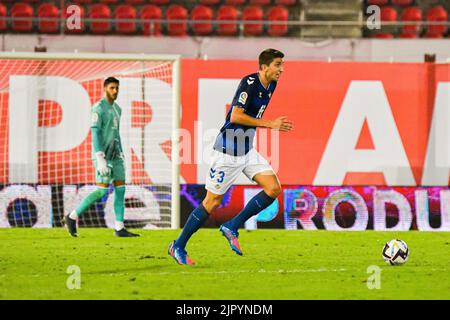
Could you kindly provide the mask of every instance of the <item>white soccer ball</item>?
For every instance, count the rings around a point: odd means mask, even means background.
[[[407,245],[404,241],[397,239],[393,239],[386,243],[383,248],[382,255],[385,262],[393,265],[397,265],[404,264],[408,260],[409,252]]]

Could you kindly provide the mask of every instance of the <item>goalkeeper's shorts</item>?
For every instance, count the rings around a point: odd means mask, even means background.
[[[123,160],[122,159],[119,159],[115,160],[107,160],[107,165],[109,169],[108,174],[102,176],[97,169],[97,162],[98,161],[94,160],[95,173],[96,177],[96,183],[106,184],[110,184],[114,181],[125,181],[125,165]]]

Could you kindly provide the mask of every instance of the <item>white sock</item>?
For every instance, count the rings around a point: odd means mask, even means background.
[[[69,218],[73,219],[74,220],[78,219],[78,216],[75,210],[74,210],[69,214]]]
[[[119,231],[124,228],[124,222],[119,221],[115,221],[115,230],[118,231]]]

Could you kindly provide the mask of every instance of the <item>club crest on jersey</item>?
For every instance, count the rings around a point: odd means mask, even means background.
[[[96,124],[98,121],[98,114],[94,112],[93,114],[92,112],[91,118],[92,124]]]
[[[245,104],[247,100],[248,96],[249,95],[245,92],[242,92],[239,97],[239,100],[238,101],[243,104]]]
[[[248,85],[250,85],[254,83],[255,78],[251,77],[250,76],[247,80]]]

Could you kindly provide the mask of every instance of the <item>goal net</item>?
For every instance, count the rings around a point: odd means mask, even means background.
[[[103,97],[103,80],[112,75],[120,80],[119,94],[116,102],[122,109],[120,132],[125,157],[126,179],[125,206],[125,226],[140,228],[179,228],[179,158],[178,136],[180,107],[179,56],[123,55],[101,54],[1,53],[0,61],[0,227],[62,227],[64,215],[76,208],[83,198],[95,189],[95,175],[91,152],[91,106]],[[111,186],[107,195],[90,207],[80,218],[79,227],[113,227],[115,218],[113,204],[113,187]]]

